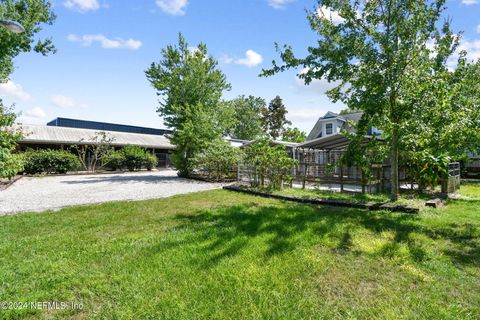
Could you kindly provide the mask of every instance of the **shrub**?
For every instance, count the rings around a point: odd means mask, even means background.
[[[238,164],[239,156],[239,150],[231,146],[226,142],[222,140],[219,140],[212,142],[201,152],[194,157],[192,161],[195,170],[199,171],[204,174],[209,178],[213,178],[217,180],[221,180],[227,178],[231,178],[232,169],[235,169]]]
[[[149,155],[145,148],[140,147],[131,145],[132,146],[127,146],[123,148],[121,152],[123,153],[124,161],[124,165],[129,171],[133,171],[139,169],[140,169],[144,166],[151,169],[156,163],[156,158],[154,155]],[[152,157],[155,157],[154,161]],[[147,164],[148,161],[148,166]]]
[[[269,187],[276,189],[281,189],[284,183],[289,181],[293,178],[290,175],[297,162],[297,161],[287,155],[285,146],[279,145],[272,145],[268,139],[263,138],[258,140],[252,144],[248,145],[245,150],[244,164],[252,168],[253,175],[252,184],[256,186],[258,185],[263,186],[265,185],[265,178],[267,178],[269,182]]]
[[[154,154],[146,153],[144,160],[144,165],[146,169],[150,171],[158,165],[158,161],[156,156]]]
[[[110,153],[103,158],[103,166],[108,169],[113,170],[118,170],[123,168],[124,164],[124,160],[125,158],[123,152],[119,151],[115,151]]]
[[[53,173],[65,173],[69,171],[77,170],[82,165],[75,155],[67,151],[46,149],[44,150],[27,150],[24,154],[24,172],[28,174]]]
[[[4,149],[0,148],[0,178],[5,178],[10,179],[14,177],[17,173],[23,171],[23,166],[24,160],[22,154],[15,154],[8,152]]]
[[[119,151],[111,152],[103,157],[103,166],[108,169],[112,170],[116,170],[126,168],[130,171],[138,170],[144,167],[148,170],[151,170],[157,166],[158,161],[156,156],[147,152],[146,149],[138,146],[126,146]]]

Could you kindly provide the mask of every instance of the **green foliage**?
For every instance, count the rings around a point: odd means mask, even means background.
[[[17,21],[24,26],[25,31],[19,34],[15,34],[3,27],[0,27],[0,83],[7,81],[14,68],[13,59],[20,54],[32,51],[45,55],[56,52],[51,39],[40,40],[34,38],[42,30],[41,25],[44,24],[50,25],[54,22],[55,17],[51,9],[52,5],[50,1],[42,0],[5,0],[0,2],[0,15],[1,19]]]
[[[291,180],[291,171],[297,163],[297,161],[288,156],[286,152],[285,146],[277,145],[272,145],[270,140],[266,138],[262,138],[245,147],[245,155],[243,160],[243,164],[252,168],[253,172],[253,185],[265,186],[265,180],[268,179],[270,187],[274,189],[281,189],[284,182],[287,182]]]
[[[176,146],[172,156],[172,160],[180,176],[187,176],[191,174],[193,168],[191,160],[196,154],[205,148],[206,144],[221,137],[224,132],[230,119],[225,117],[220,99],[224,91],[230,89],[230,85],[226,81],[225,75],[217,68],[218,62],[212,57],[208,55],[206,45],[201,43],[193,51],[181,34],[179,36],[178,45],[169,45],[161,51],[163,58],[159,63],[152,63],[150,67],[146,72],[146,76],[160,97],[160,105],[157,110],[167,126],[174,130],[170,141]]]
[[[223,140],[218,140],[210,143],[208,145],[204,150],[197,154],[193,159],[194,168],[201,173],[206,175],[208,178],[213,179],[220,180],[232,178],[232,172],[236,170],[240,155],[239,149],[233,147],[228,143]]]
[[[476,152],[480,146],[480,81],[480,60],[473,64],[467,63],[466,58],[461,55],[457,67],[453,72],[447,69],[439,70],[434,75],[425,80],[423,90],[414,94],[411,99],[416,101],[417,105],[424,106],[414,110],[414,116],[408,127],[408,130],[402,142],[402,148],[409,152],[418,152],[424,158],[426,153],[435,158],[447,155],[458,162],[467,159],[468,152]]]
[[[416,115],[426,111],[426,103],[419,103],[424,99],[435,102],[432,106],[436,108],[441,103],[435,91],[424,90],[438,70],[445,70],[446,61],[458,44],[458,37],[451,33],[449,23],[445,22],[440,31],[438,28],[445,1],[439,0],[426,1],[422,0],[402,1],[381,0],[374,3],[367,1],[331,0],[318,0],[318,9],[308,13],[308,20],[312,29],[318,36],[316,45],[308,48],[309,55],[304,58],[296,58],[291,47],[285,46],[281,49],[277,46],[284,64],[279,66],[274,62],[271,70],[264,70],[263,75],[272,75],[290,68],[302,67],[305,71],[298,76],[308,84],[315,79],[321,79],[340,84],[326,93],[333,102],[342,101],[349,109],[364,111],[362,119],[356,128],[358,134],[351,144],[361,144],[364,136],[371,126],[381,129],[390,148],[392,189],[392,198],[397,199],[399,190],[398,174],[399,152],[403,149],[402,141],[409,130]],[[341,19],[332,19],[328,10],[334,10]],[[429,50],[428,42],[434,43],[435,50]],[[431,94],[428,100],[427,95],[421,96],[419,92]]]
[[[130,145],[122,148],[121,152],[122,152],[124,158],[123,161],[123,166],[127,168],[130,171],[134,171],[140,169],[144,166],[146,162],[151,160],[148,155],[146,149],[138,146]],[[149,158],[149,160],[146,159]],[[148,164],[151,165],[151,163]]]
[[[133,171],[145,168],[149,171],[153,169],[158,165],[158,161],[157,157],[153,154],[149,153],[146,149],[138,146],[131,145],[123,147],[120,151],[109,152],[102,160],[103,167],[112,170],[117,170],[121,169],[126,168],[130,171]]]
[[[156,167],[157,167],[158,163],[158,159],[157,158],[154,154],[148,153],[146,153],[144,160],[144,165],[147,170],[150,171]]]
[[[259,97],[250,96],[246,97],[243,95],[237,98],[227,102],[227,104],[232,110],[232,116],[234,120],[232,126],[228,128],[226,134],[233,138],[247,140],[253,140],[260,137],[264,133],[261,124],[262,110],[266,109],[266,104],[265,100]]]
[[[292,128],[288,127],[282,134],[282,136],[281,140],[284,141],[291,142],[300,143],[305,141],[307,136],[305,132],[301,131],[297,128],[296,127]]]
[[[291,125],[291,122],[286,119],[286,115],[288,112],[286,109],[280,96],[277,96],[269,103],[268,108],[262,108],[262,118],[261,118],[263,130],[274,140],[278,139],[283,133],[287,125]]]
[[[21,154],[13,154],[9,152],[5,152],[4,150],[0,149],[0,178],[5,178],[9,179],[13,178],[16,174],[24,169],[24,160]]]
[[[440,180],[448,178],[448,165],[451,161],[451,157],[444,155],[439,155],[438,157],[432,156],[426,149],[422,152],[409,152],[404,155],[409,158],[406,160],[409,164],[407,171],[419,185],[420,191],[423,191],[426,186],[427,186],[433,189],[439,184]]]
[[[22,170],[22,162],[20,158],[12,154],[16,147],[17,143],[23,136],[21,131],[12,127],[14,124],[17,115],[13,112],[12,108],[5,108],[1,99],[0,100],[0,178],[6,178],[10,179]]]
[[[79,145],[72,146],[76,149],[78,157],[83,166],[85,170],[95,172],[97,167],[97,163],[105,163],[104,157],[105,159],[113,150],[112,144],[115,139],[105,132],[101,131],[95,133],[95,135],[87,139],[82,139],[79,141]]]
[[[123,152],[119,151],[115,151],[107,154],[103,159],[103,167],[104,167],[111,170],[118,170],[123,168],[124,164],[124,156]]]
[[[58,173],[63,174],[68,172],[77,170],[81,167],[81,163],[75,155],[68,151],[47,149],[34,150],[30,149],[23,153],[24,165],[24,172],[27,174],[40,174],[47,173],[45,174]]]

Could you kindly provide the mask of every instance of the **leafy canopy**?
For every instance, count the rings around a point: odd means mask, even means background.
[[[390,147],[391,169],[391,192],[393,200],[397,198],[399,190],[398,175],[399,151],[415,110],[424,106],[412,103],[412,92],[418,92],[420,87],[429,81],[436,68],[444,65],[456,46],[457,40],[450,31],[449,23],[445,22],[442,29],[438,30],[438,22],[444,7],[444,0],[367,0],[360,1],[338,0],[319,0],[316,8],[308,13],[308,20],[312,29],[318,37],[317,45],[308,47],[308,54],[304,59],[295,56],[291,47],[285,45],[281,48],[277,45],[283,64],[279,65],[274,61],[272,69],[263,71],[263,75],[268,76],[288,69],[301,67],[307,70],[298,75],[308,84],[314,79],[326,79],[331,82],[336,81],[340,84],[326,93],[333,102],[341,101],[352,110],[362,110],[364,113],[357,127],[357,140],[352,142],[359,144],[369,128],[373,126],[383,130],[386,140]],[[429,49],[429,43],[434,43],[435,51]]]
[[[269,104],[267,108],[262,109],[262,126],[265,132],[274,140],[278,139],[284,131],[286,126],[292,123],[286,119],[286,115],[288,112],[280,96],[277,95]]]
[[[56,51],[50,39],[42,40],[35,40],[35,35],[41,31],[41,24],[52,24],[55,17],[51,9],[51,5],[49,1],[37,0],[4,0],[0,2],[0,19],[5,20],[13,20],[23,25],[25,31],[19,34],[13,33],[4,27],[0,27],[0,84],[8,81],[10,75],[14,69],[13,59],[21,53],[33,51],[46,55]],[[6,108],[0,98],[0,178],[11,178],[23,168],[21,157],[12,153],[16,146],[17,141],[21,139],[22,135],[20,131],[12,128],[16,119],[16,115],[11,108]]]
[[[301,131],[297,128],[296,127],[292,128],[288,127],[282,134],[282,136],[281,140],[284,141],[291,142],[300,143],[305,141],[307,136],[305,132]]]
[[[212,57],[208,55],[206,45],[201,43],[193,50],[180,33],[177,45],[169,45],[161,51],[162,59],[159,63],[152,63],[146,74],[147,78],[156,91],[159,98],[159,106],[157,110],[167,126],[174,130],[170,140],[176,147],[173,154],[172,159],[181,176],[191,175],[193,167],[191,159],[211,141],[220,138],[228,126],[231,120],[220,100],[223,92],[230,89],[230,84],[226,82],[226,77],[218,68],[218,62]]]
[[[7,81],[14,68],[13,59],[21,53],[33,51],[45,55],[56,51],[51,39],[39,40],[34,37],[42,30],[42,24],[52,25],[55,18],[50,1],[44,0],[4,0],[0,2],[0,19],[7,20],[12,20],[20,23],[26,30],[19,34],[13,33],[5,28],[0,26],[0,83]]]
[[[247,140],[253,140],[264,134],[261,124],[261,120],[262,110],[266,109],[266,104],[265,100],[259,97],[241,95],[237,98],[230,101],[226,102],[232,110],[233,123],[226,133],[233,138]]]

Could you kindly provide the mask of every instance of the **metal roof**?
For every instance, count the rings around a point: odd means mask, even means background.
[[[350,142],[348,138],[339,132],[338,134],[329,135],[311,140],[306,141],[297,145],[300,148],[309,148],[323,150],[339,150],[344,149],[348,146]],[[373,138],[379,141],[383,141],[383,139],[377,136],[367,135],[363,137],[365,142]]]
[[[151,134],[156,135],[160,135],[171,134],[172,130],[128,125],[112,123],[95,121],[67,118],[59,117],[47,123],[48,126],[68,127],[73,128],[79,128],[96,130],[105,131],[114,131],[132,133]]]
[[[57,144],[90,144],[95,143],[92,139],[100,132],[104,132],[115,140],[112,143],[113,146],[118,146],[135,145],[148,148],[165,149],[173,149],[174,147],[170,142],[168,138],[164,136],[147,134],[132,133],[86,129],[72,128],[41,125],[16,125],[21,128],[25,138],[20,141],[20,143]]]

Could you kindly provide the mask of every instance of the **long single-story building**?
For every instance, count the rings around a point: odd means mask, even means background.
[[[168,135],[171,131],[166,129],[162,129],[134,126],[110,123],[63,118],[57,118],[44,125],[35,125],[21,124],[17,125],[22,131],[25,137],[18,144],[18,150],[49,148],[52,149],[70,149],[75,145],[84,145],[97,144],[99,140],[94,138],[101,132],[104,132],[109,138],[113,139],[111,145],[116,149],[129,145],[134,145],[146,148],[150,152],[158,156],[158,167],[166,167],[170,166],[170,156],[171,150],[175,148],[170,142]]]

